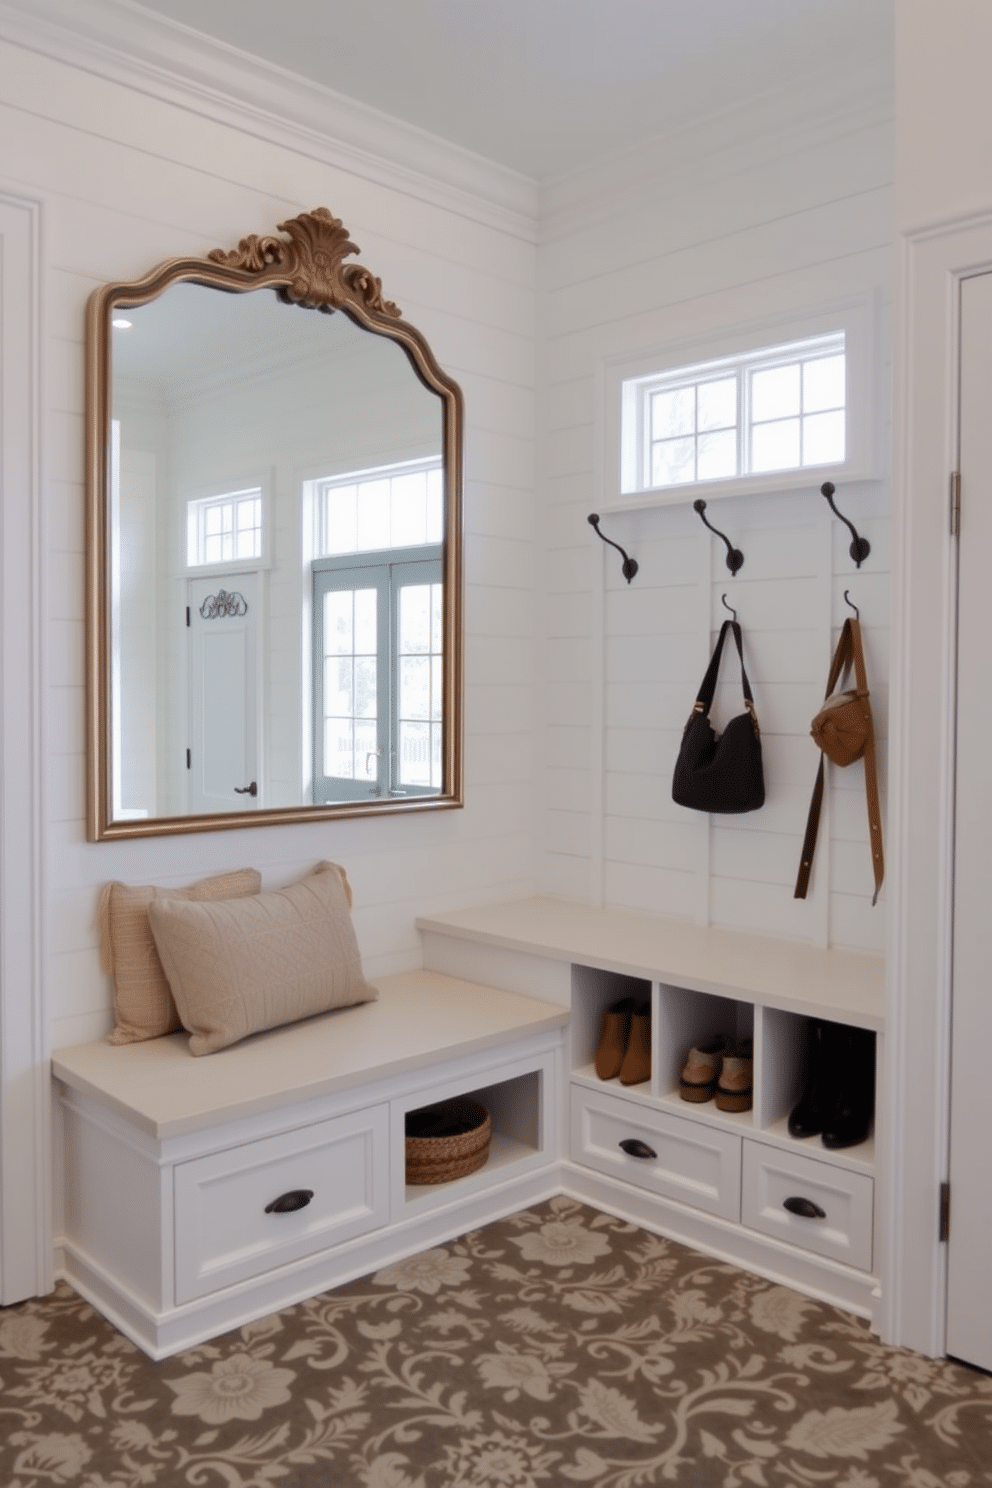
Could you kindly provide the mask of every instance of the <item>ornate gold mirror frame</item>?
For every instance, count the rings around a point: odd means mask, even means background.
[[[344,260],[359,251],[341,222],[322,207],[277,225],[284,237],[250,235],[232,251],[215,249],[206,256],[165,260],[141,280],[106,284],[92,293],[87,310],[87,624],[88,836],[94,840],[302,822],[353,816],[461,807],[463,782],[462,396],[458,385],[442,371],[422,333],[404,321],[397,306],[383,298],[380,280],[361,264],[346,264]],[[401,347],[421,384],[441,399],[443,466],[443,538],[441,786],[431,794],[351,800],[210,813],[115,819],[113,805],[112,671],[111,514],[113,385],[112,322],[121,312],[146,305],[182,281],[238,296],[268,289],[286,303],[326,314],[341,311],[358,327]]]

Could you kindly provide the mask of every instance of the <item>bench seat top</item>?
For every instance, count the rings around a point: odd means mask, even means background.
[[[146,1133],[160,1140],[364,1084],[396,1074],[429,1068],[443,1061],[564,1027],[571,1016],[565,1007],[421,969],[376,979],[380,999],[252,1036],[235,1045],[206,1056],[191,1055],[186,1032],[121,1046],[99,1040],[58,1050],[52,1058],[53,1075],[66,1086],[96,1099]]]

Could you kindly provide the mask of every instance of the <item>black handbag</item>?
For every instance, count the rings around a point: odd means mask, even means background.
[[[673,777],[672,796],[675,803],[697,810],[716,813],[743,813],[761,808],[765,799],[760,731],[750,686],[743,662],[741,627],[735,620],[723,622],[718,641],[700,688],[695,705],[685,727]],[[746,712],[733,718],[720,736],[716,735],[708,716],[713,699],[727,629],[732,629],[741,663],[741,675]]]

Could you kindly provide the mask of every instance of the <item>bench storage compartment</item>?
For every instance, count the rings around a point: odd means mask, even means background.
[[[571,1156],[574,1161],[638,1187],[736,1222],[740,1218],[741,1167],[741,1137],[609,1094],[573,1084],[571,1091]]]
[[[542,1199],[557,1190],[566,1007],[420,970],[378,980],[380,999],[265,1033],[209,1056],[194,1058],[182,1033],[119,1048],[98,1042],[57,1052],[52,1065],[61,1101],[65,1159],[65,1214],[61,1271],[84,1296],[154,1358],[160,1358]],[[410,1187],[405,1182],[405,1114],[439,1099],[470,1096],[492,1113],[492,1147],[486,1167],[449,1183]]]
[[[174,1177],[176,1301],[182,1303],[381,1227],[388,1222],[388,1108],[381,1104],[175,1165]]]
[[[873,1178],[797,1152],[789,1152],[748,1140],[744,1144],[743,1223],[751,1228],[868,1272],[872,1266]]]

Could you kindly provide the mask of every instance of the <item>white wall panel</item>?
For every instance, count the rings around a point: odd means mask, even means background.
[[[576,365],[676,344],[697,346],[701,338],[718,336],[729,328],[767,323],[847,298],[869,286],[888,286],[891,280],[891,229],[888,238],[842,256],[821,256],[811,249],[801,265],[747,280],[734,263],[726,284],[696,281],[682,300],[667,283],[661,303],[633,306],[626,317],[611,321],[596,320],[591,326],[558,332],[545,350],[549,377],[574,376]],[[732,259],[732,239],[724,247]],[[579,297],[580,305],[595,296]]]
[[[611,513],[618,487],[604,467],[607,368],[650,352],[684,348],[687,362],[707,355],[707,344],[744,327],[766,325],[769,344],[781,337],[776,326],[856,295],[871,295],[878,311],[876,444],[887,449],[893,162],[890,79],[880,79],[875,112],[819,124],[805,119],[797,99],[771,130],[768,100],[754,106],[763,125],[679,160],[682,136],[661,142],[625,192],[601,170],[548,191],[541,254],[543,343],[541,473],[548,499],[544,660],[548,800],[568,800],[561,724],[578,736],[585,716],[590,764],[604,776],[582,813],[549,810],[543,883],[560,893],[583,862],[588,894],[614,904],[824,943],[882,950],[885,937],[884,903],[873,910],[861,765],[853,766],[836,790],[843,807],[824,814],[818,872],[807,903],[791,897],[818,755],[808,726],[822,699],[830,655],[846,611],[844,588],[861,608],[880,745],[884,750],[888,659],[889,486],[887,478],[844,486],[837,502],[873,545],[861,572],[847,556],[850,534],[799,476],[794,491],[748,495],[711,505],[706,515],[746,552],[744,569],[730,577],[723,544],[704,530],[690,507],[695,489],[678,505]],[[767,805],[745,817],[705,817],[673,805],[669,785],[681,734],[725,611],[724,592],[745,626],[745,657],[763,730]],[[718,728],[742,708],[736,655],[727,653],[712,716]],[[604,532],[635,556],[641,569],[629,587],[620,576],[620,555],[601,546],[585,522],[590,509],[600,513]],[[568,640],[588,642],[592,674],[578,674]]]
[[[100,1034],[109,1026],[112,989],[99,964],[95,915],[99,887],[108,880],[180,884],[236,864],[256,863],[268,888],[287,882],[325,855],[345,862],[354,885],[356,926],[370,975],[420,964],[415,917],[434,908],[527,892],[532,880],[532,768],[535,732],[533,623],[535,250],[520,237],[493,226],[492,212],[457,210],[406,192],[332,164],[334,141],[323,142],[323,160],[5,42],[0,47],[0,177],[30,182],[45,211],[46,401],[41,413],[46,462],[48,666],[43,682],[49,704],[47,841],[48,973],[53,1046]],[[368,265],[466,391],[467,656],[466,807],[434,816],[321,824],[97,844],[84,841],[83,381],[85,300],[98,282],[143,274],[163,258],[233,244],[246,232],[273,232],[278,220],[321,203],[343,218]]]

